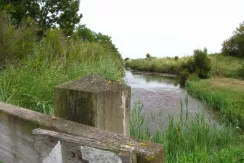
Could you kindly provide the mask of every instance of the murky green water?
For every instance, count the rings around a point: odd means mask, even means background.
[[[147,115],[150,120],[150,129],[153,133],[159,127],[163,129],[167,126],[168,122],[168,115],[170,115],[177,119],[179,118],[181,105],[181,99],[185,113],[188,108],[189,117],[194,118],[196,113],[200,112],[206,116],[211,121],[215,119],[216,115],[210,110],[206,104],[195,98],[187,94],[185,90],[181,88],[179,84],[173,75],[165,74],[148,73],[132,71],[127,70],[125,78],[126,83],[131,86],[132,90],[132,107],[137,100],[144,105],[144,111]],[[188,105],[185,104],[186,96],[188,96]]]

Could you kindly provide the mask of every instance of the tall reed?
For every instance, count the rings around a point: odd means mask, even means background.
[[[165,154],[165,162],[197,162],[239,162],[243,161],[244,157],[244,141],[243,136],[240,135],[237,130],[231,127],[227,127],[223,125],[217,125],[213,123],[208,121],[202,114],[196,113],[195,119],[190,119],[188,115],[188,110],[184,114],[183,110],[187,110],[188,105],[186,101],[186,108],[181,104],[181,112],[178,122],[173,117],[169,115],[169,123],[168,127],[164,130],[159,128],[156,133],[150,133],[148,129],[149,127],[149,122],[146,117],[146,115],[143,111],[143,105],[137,103],[134,107],[131,112],[131,133],[134,137],[145,140],[149,140],[163,145]]]

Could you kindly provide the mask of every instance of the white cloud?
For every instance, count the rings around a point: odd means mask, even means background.
[[[192,54],[192,51],[197,48],[207,47],[210,52],[216,52],[220,51],[223,40],[231,36],[232,32],[244,19],[244,3],[240,0],[156,0],[81,0],[80,7],[80,11],[84,16],[81,21],[82,24],[87,24],[88,27],[97,32],[101,32],[111,36],[114,42],[119,49],[123,57],[137,58],[144,57],[146,53],[159,57]]]

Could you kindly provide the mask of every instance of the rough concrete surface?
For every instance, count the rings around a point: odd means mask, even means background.
[[[74,151],[76,154],[77,150],[81,150],[80,145],[86,146],[94,148],[98,148],[96,145],[99,145],[99,150],[100,149],[111,151],[115,151],[119,149],[133,147],[135,150],[137,162],[144,163],[163,163],[163,149],[161,145],[149,142],[142,142],[138,140],[134,140],[128,137],[124,137],[123,135],[107,131],[66,120],[59,118],[53,120],[51,116],[46,115],[36,112],[22,108],[7,104],[1,103],[0,104],[0,160],[6,163],[28,163],[39,162],[40,154],[35,147],[36,142],[31,130],[38,128],[40,128],[63,134],[68,134],[61,139],[67,139],[66,141],[60,141],[62,146],[68,147],[66,148],[62,148],[63,153],[74,148]],[[61,138],[51,139],[55,136],[48,136],[46,135],[49,141],[49,145],[53,142],[49,152],[49,154]],[[68,139],[70,137],[68,136],[75,137],[75,139]],[[78,143],[79,146],[73,145]],[[82,144],[78,142],[85,142]],[[72,140],[79,140],[75,141]]]
[[[101,77],[97,76],[89,76],[76,80],[72,81],[56,86],[54,91],[55,95],[55,115],[62,118],[70,120],[87,125],[110,131],[121,134],[125,136],[130,136],[130,112],[131,90],[129,86],[122,84],[116,81],[105,79]]]

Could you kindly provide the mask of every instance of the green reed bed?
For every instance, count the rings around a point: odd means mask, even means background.
[[[104,77],[123,82],[124,70],[122,62],[118,54],[112,52],[108,49],[105,49],[102,45],[95,43],[88,43],[80,41],[66,40],[63,38],[59,31],[50,31],[44,40],[35,45],[33,52],[23,59],[18,63],[7,66],[4,70],[0,71],[0,101],[27,108],[36,111],[48,114],[53,114],[53,87],[64,82],[79,78],[85,75],[92,74],[98,74]]]
[[[186,84],[186,88],[190,94],[199,98],[207,103],[215,109],[217,109],[221,114],[224,122],[231,123],[242,128],[244,128],[244,81],[239,80],[235,79],[219,78],[211,78],[213,79],[208,79],[196,81],[188,80]]]
[[[143,112],[143,106],[140,104],[136,104],[131,113],[131,135],[137,138],[145,140],[149,140],[163,145],[165,153],[165,161],[170,163],[179,162],[199,163],[201,162],[205,163],[214,162],[212,163],[221,162],[232,163],[236,162],[240,162],[244,161],[244,141],[243,137],[238,129],[230,127],[226,127],[222,125],[216,125],[212,123],[208,122],[204,116],[200,114],[196,114],[195,119],[189,119],[187,115],[187,111],[183,113],[184,108],[181,108],[181,114],[178,121],[174,120],[169,114],[169,124],[167,128],[163,131],[159,129],[156,133],[150,134],[148,127],[148,121],[145,114]]]
[[[155,58],[135,59],[131,59],[126,61],[126,67],[128,67],[135,70],[146,71],[164,73],[168,73],[179,74],[182,69],[181,66],[188,63],[186,62],[193,57],[189,56],[187,57],[183,57],[176,60],[176,59],[168,57],[162,58]],[[233,57],[229,56],[224,56],[220,54],[209,54],[208,56],[211,62],[211,70],[210,75],[213,76],[223,77],[234,78],[240,78],[240,76],[242,76],[239,72],[241,68],[244,63],[244,59],[242,58]]]
[[[175,58],[166,57],[164,58],[155,58],[137,59],[133,59],[126,61],[126,66],[132,69],[137,70],[154,72],[167,73],[178,74],[180,70],[180,66],[184,63],[186,63],[188,59],[188,57],[179,58],[178,60],[173,59]]]

